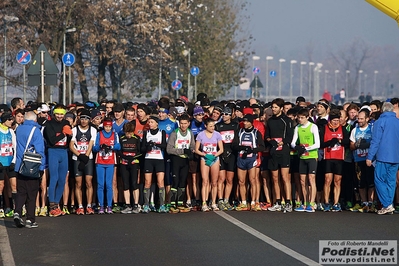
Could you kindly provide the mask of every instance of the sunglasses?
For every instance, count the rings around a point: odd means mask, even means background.
[[[229,113],[222,113],[222,115],[231,116],[233,114]]]

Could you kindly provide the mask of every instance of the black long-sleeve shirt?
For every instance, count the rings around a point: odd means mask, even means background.
[[[270,139],[281,138],[283,143],[284,143],[284,146],[289,146],[292,140],[294,131],[294,128],[292,124],[292,120],[283,114],[279,115],[281,116],[276,116],[274,115],[270,118],[267,120],[267,124],[266,128],[265,137],[266,140]]]
[[[60,121],[56,121],[54,118],[53,120],[47,121],[46,124],[44,131],[44,137],[46,141],[48,149],[49,148],[53,148],[68,149],[69,145],[68,144],[64,146],[56,146],[56,143],[63,139],[63,138],[67,137],[67,142],[71,139],[63,133],[62,133],[64,125],[69,125],[68,121],[64,119]]]

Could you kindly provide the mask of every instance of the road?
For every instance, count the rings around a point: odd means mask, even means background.
[[[39,229],[15,228],[12,218],[0,222],[0,229],[8,235],[9,243],[15,265],[185,265],[308,265],[318,263],[319,240],[397,240],[399,236],[399,215],[379,216],[375,214],[367,214],[346,212],[336,213],[327,213],[321,212],[309,213],[235,212],[237,211],[203,213],[197,212],[174,214],[159,214],[155,213],[122,215],[122,214],[82,216],[70,215],[62,217],[38,217]],[[6,257],[7,253],[2,250],[2,257]]]

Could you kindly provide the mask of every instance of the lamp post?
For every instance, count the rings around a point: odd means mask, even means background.
[[[326,92],[327,88],[327,82],[329,70],[325,70],[324,74],[325,72],[324,79],[324,89]]]
[[[311,95],[312,79],[312,67],[316,64],[313,62],[309,62],[309,75],[308,84],[309,82],[308,87],[308,94],[309,100],[310,102]]]
[[[268,84],[269,86],[268,81],[268,75],[269,77],[268,68],[268,62],[269,60],[273,60],[273,57],[271,56],[266,56],[266,88],[265,101],[266,103],[268,99],[269,89]]]
[[[292,84],[293,78],[293,64],[295,64],[298,62],[295,60],[291,60],[290,63],[290,92],[289,97],[291,102],[292,101],[293,91],[293,82]]]
[[[303,66],[307,64],[307,62],[301,61],[300,64],[300,96],[303,96]]]
[[[319,99],[320,99],[320,90],[321,86],[320,81],[320,74],[322,71],[321,69],[323,65],[322,63],[317,63],[317,64],[314,70],[316,75],[315,78],[315,82],[316,84],[314,88],[314,99],[315,101]]]
[[[337,82],[338,84],[337,79],[338,75],[339,71],[340,70],[335,70],[335,90],[336,92],[338,87],[336,86],[338,85]]]
[[[63,104],[66,105],[66,75],[65,66],[63,63]],[[66,52],[66,33],[75,32],[76,30],[76,28],[69,28],[64,31],[63,40],[63,56]],[[71,99],[72,99],[70,94],[69,97]],[[71,101],[72,100],[68,101],[71,102]]]
[[[282,84],[282,79],[281,75],[282,69],[281,67],[282,63],[286,61],[285,59],[279,59],[279,98],[281,98]]]
[[[254,70],[255,65],[255,61],[259,60],[260,58],[260,57],[255,55],[255,56],[252,57],[252,81],[254,80],[254,76],[255,74],[253,70]],[[251,96],[253,99],[256,94],[256,91],[255,92],[253,87],[252,89],[251,87]],[[257,88],[255,88],[255,90],[257,90]]]
[[[376,93],[376,88],[377,78],[377,74],[380,72],[376,70],[374,72],[374,84],[373,93],[373,97],[375,97]]]
[[[3,18],[4,26],[4,71],[3,69],[4,77],[3,97],[3,103],[6,104],[7,104],[7,22],[12,23],[10,22],[15,22],[19,21],[19,18],[18,17],[5,15]]]
[[[192,90],[190,79],[190,71],[191,65],[190,67],[191,61],[191,48],[187,49],[189,50],[183,50],[183,54],[184,56],[188,56],[188,85],[187,96],[189,100],[191,100],[193,99]]]
[[[363,70],[360,70],[358,71],[359,75],[359,93],[361,93],[361,75],[363,72]]]
[[[349,87],[348,89],[349,83],[349,78],[350,70],[346,70],[346,81],[345,79],[346,86],[346,90],[349,91]]]

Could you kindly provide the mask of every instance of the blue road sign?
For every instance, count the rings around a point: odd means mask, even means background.
[[[182,88],[182,82],[179,80],[174,80],[171,85],[172,85],[172,89],[174,90],[178,90]]]
[[[259,74],[260,72],[260,68],[258,67],[254,67],[253,70],[254,75],[255,74]]]
[[[196,76],[199,75],[200,71],[200,69],[198,67],[194,66],[190,69],[190,72],[192,76]]]
[[[75,62],[75,56],[71,53],[65,53],[62,58],[62,60],[64,64],[64,65],[69,67],[72,66]]]
[[[269,74],[270,76],[271,77],[276,77],[277,74],[276,71],[272,70],[272,72],[271,70]]]
[[[23,65],[24,65],[28,64],[31,60],[31,55],[29,51],[25,50],[20,50],[17,55],[16,58],[17,62]]]

